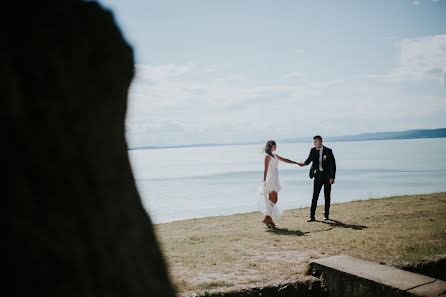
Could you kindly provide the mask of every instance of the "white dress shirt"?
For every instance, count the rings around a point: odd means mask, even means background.
[[[322,165],[323,149],[323,145],[322,147],[319,151],[319,171],[324,171]]]

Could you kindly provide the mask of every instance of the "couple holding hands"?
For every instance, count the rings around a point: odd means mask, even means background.
[[[264,204],[261,209],[265,216],[263,222],[266,226],[271,227],[275,226],[273,219],[278,219],[283,212],[276,205],[278,199],[278,193],[281,189],[279,180],[278,165],[279,161],[298,165],[302,167],[312,163],[309,175],[313,179],[314,177],[313,194],[310,215],[308,222],[315,221],[315,214],[320,191],[324,186],[325,207],[324,220],[329,220],[330,199],[331,187],[335,182],[336,164],[332,150],[324,146],[322,141],[322,137],[318,135],[313,137],[314,146],[311,150],[309,155],[305,162],[299,163],[282,157],[273,152],[277,149],[276,141],[271,140],[266,143],[264,165],[265,165],[263,181],[259,194],[264,197]]]

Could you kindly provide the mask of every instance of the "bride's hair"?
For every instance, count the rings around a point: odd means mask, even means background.
[[[271,153],[272,146],[276,145],[275,141],[271,140],[266,143],[264,151],[269,155],[272,156],[272,151]]]

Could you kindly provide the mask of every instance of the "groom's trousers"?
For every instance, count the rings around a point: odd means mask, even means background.
[[[318,198],[323,185],[324,188],[325,208],[324,216],[328,217],[329,215],[330,203],[331,199],[330,194],[331,196],[331,185],[329,181],[330,180],[328,174],[328,172],[324,171],[320,171],[322,172],[317,172],[316,176],[314,177],[313,198],[312,197],[311,211],[310,216],[314,218],[315,214],[317,205]]]

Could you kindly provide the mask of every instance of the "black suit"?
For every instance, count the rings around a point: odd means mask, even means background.
[[[310,178],[314,178],[314,183],[312,203],[310,216],[314,217],[315,215],[319,193],[324,185],[325,209],[324,215],[328,218],[329,214],[331,196],[331,188],[330,179],[335,179],[336,169],[336,164],[334,156],[332,151],[330,148],[323,146],[322,153],[322,167],[323,171],[320,171],[319,166],[319,151],[315,147],[311,149],[309,156],[305,162],[306,165],[312,163],[310,171]]]

